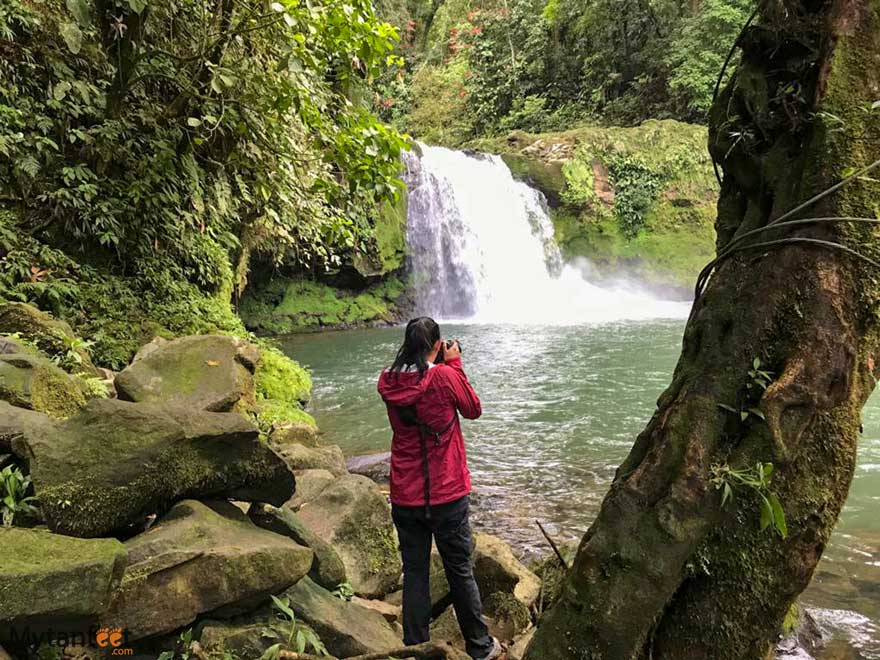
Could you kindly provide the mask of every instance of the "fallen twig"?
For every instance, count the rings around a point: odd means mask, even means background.
[[[569,568],[568,564],[564,558],[556,544],[539,521],[535,520],[536,523],[543,535],[550,545],[553,550],[560,561],[564,569],[568,570]]]

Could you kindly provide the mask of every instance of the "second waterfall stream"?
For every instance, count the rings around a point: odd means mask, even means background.
[[[446,320],[497,323],[575,324],[658,318],[686,318],[690,304],[659,300],[630,285],[603,288],[586,280],[586,268],[565,264],[554,238],[552,222],[543,195],[515,178],[499,156],[477,155],[419,144],[418,150],[405,154],[405,179],[408,189],[407,241],[409,248],[408,266],[412,280],[417,312]]]

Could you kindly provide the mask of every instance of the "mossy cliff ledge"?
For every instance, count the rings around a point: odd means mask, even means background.
[[[589,260],[593,281],[629,277],[659,291],[689,297],[698,271],[713,257],[715,236],[713,226],[718,189],[706,149],[707,128],[669,120],[651,120],[634,127],[601,127],[588,125],[561,132],[537,134],[515,131],[503,137],[478,139],[467,146],[500,155],[516,177],[542,191],[548,200],[557,240],[566,261]]]
[[[308,279],[296,279],[284,277],[276,277],[249,288],[241,302],[240,313],[247,328],[260,334],[271,335],[281,335],[325,329],[348,328],[396,323],[406,316],[409,306],[405,282],[393,274],[380,282],[359,289],[339,287]]]

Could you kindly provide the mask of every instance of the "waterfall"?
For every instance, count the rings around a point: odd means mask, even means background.
[[[602,322],[631,319],[687,317],[688,303],[661,301],[628,285],[602,289],[586,280],[586,268],[563,263],[545,200],[540,192],[515,179],[499,156],[472,154],[419,144],[420,153],[405,153],[405,179],[408,189],[407,243],[409,252],[408,266],[418,313],[441,319],[480,322],[545,323],[549,324]]]

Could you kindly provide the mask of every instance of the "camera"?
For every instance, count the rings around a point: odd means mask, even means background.
[[[445,350],[450,349],[453,345],[457,343],[459,348],[459,352],[463,352],[460,341],[456,339],[454,340],[444,340],[443,344]],[[436,360],[437,363],[442,363],[444,360],[444,350],[438,353]]]

